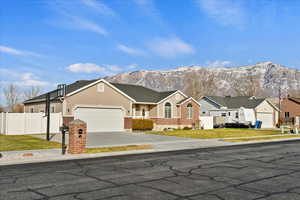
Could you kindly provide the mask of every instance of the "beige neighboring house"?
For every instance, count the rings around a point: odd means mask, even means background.
[[[200,104],[191,97],[189,97],[179,90],[173,91],[159,92],[142,86],[116,83],[110,83],[103,79],[95,80],[80,80],[66,86],[66,93],[65,97],[58,98],[56,90],[50,92],[51,102],[50,111],[54,113],[61,112],[63,116],[63,120],[66,125],[73,119],[80,119],[87,122],[89,132],[108,132],[132,130],[132,119],[137,118],[152,119],[154,122],[154,130],[160,130],[167,128],[180,128],[196,126],[196,123],[199,123],[199,116]],[[45,112],[45,102],[46,94],[44,94],[24,102],[25,108],[25,112]]]

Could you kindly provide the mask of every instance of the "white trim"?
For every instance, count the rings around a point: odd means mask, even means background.
[[[176,91],[163,99],[158,102],[157,104],[160,104],[161,103],[172,96],[178,93],[182,94],[183,96],[187,98],[188,96],[184,94],[184,93],[179,90]]]
[[[193,98],[194,97],[189,97],[189,98],[179,104],[176,105],[181,105],[185,103],[190,100],[192,100],[200,106],[202,105]]]
[[[136,102],[136,100],[135,100],[120,90],[116,87],[112,85],[112,84],[107,81],[103,79],[99,79],[99,80],[92,82],[92,83],[80,88],[79,89],[72,92],[66,95],[68,97],[73,95],[79,92],[92,86],[101,82],[105,83],[106,84],[120,93],[126,97],[134,102]]]
[[[271,102],[269,100],[265,99],[265,101],[267,101],[273,108],[279,112],[281,110]]]
[[[173,104],[170,102],[168,101],[164,103],[163,106],[164,113],[163,118],[168,119],[172,119],[173,117]],[[169,118],[166,117],[165,108],[165,104],[168,104],[166,103],[170,103],[171,107],[171,117]]]
[[[134,104],[144,104],[157,105],[159,103],[147,102],[134,102]]]
[[[74,112],[77,108],[98,108],[102,109],[100,108],[109,109],[123,109],[121,110],[126,111],[126,109],[124,107],[120,106],[116,106],[100,105],[93,105],[81,104],[77,104],[79,105],[75,105],[73,109]]]
[[[264,101],[265,101],[272,107],[279,112],[280,110],[274,105],[266,99],[265,100],[263,101],[259,104],[254,108],[256,111],[257,107],[259,107],[263,102],[264,104]]]

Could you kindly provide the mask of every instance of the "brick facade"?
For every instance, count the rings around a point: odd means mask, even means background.
[[[300,116],[300,99],[299,102],[296,100],[292,98],[286,98],[282,100],[281,107],[282,112],[281,113],[281,119],[284,120],[285,118],[285,113],[287,112],[289,113],[289,117],[291,118],[295,118],[296,116]]]
[[[124,119],[124,129],[129,130],[133,129],[132,128],[132,118],[126,117]]]
[[[69,123],[69,136],[68,153],[73,154],[78,154],[85,153],[86,142],[87,134],[87,127],[86,123],[80,120],[74,120]]]
[[[179,118],[150,118],[154,121],[155,127],[154,129],[161,130],[159,129],[170,128],[177,128],[192,127],[197,126],[197,123],[199,123],[200,105],[193,101],[194,100],[190,100],[180,105],[179,104],[180,116]],[[193,109],[192,119],[188,119],[188,112],[187,105],[192,103]]]

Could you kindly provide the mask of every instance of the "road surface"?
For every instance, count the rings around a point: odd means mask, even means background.
[[[246,200],[251,199],[280,200],[300,200],[300,142],[291,142],[268,145],[258,145],[250,147],[231,147],[211,149],[205,149],[171,152],[151,154],[133,155],[92,159],[20,165],[0,167],[0,199],[7,200],[29,199],[70,200],[86,199],[90,200],[99,199],[111,200],[136,199],[140,200],[147,199],[152,200],[157,199],[162,200],[167,199],[186,200]]]

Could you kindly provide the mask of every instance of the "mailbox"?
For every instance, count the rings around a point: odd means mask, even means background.
[[[86,143],[87,131],[87,127],[86,123],[82,121],[77,119],[69,123],[69,144],[68,153],[72,154],[76,154],[85,153]]]

